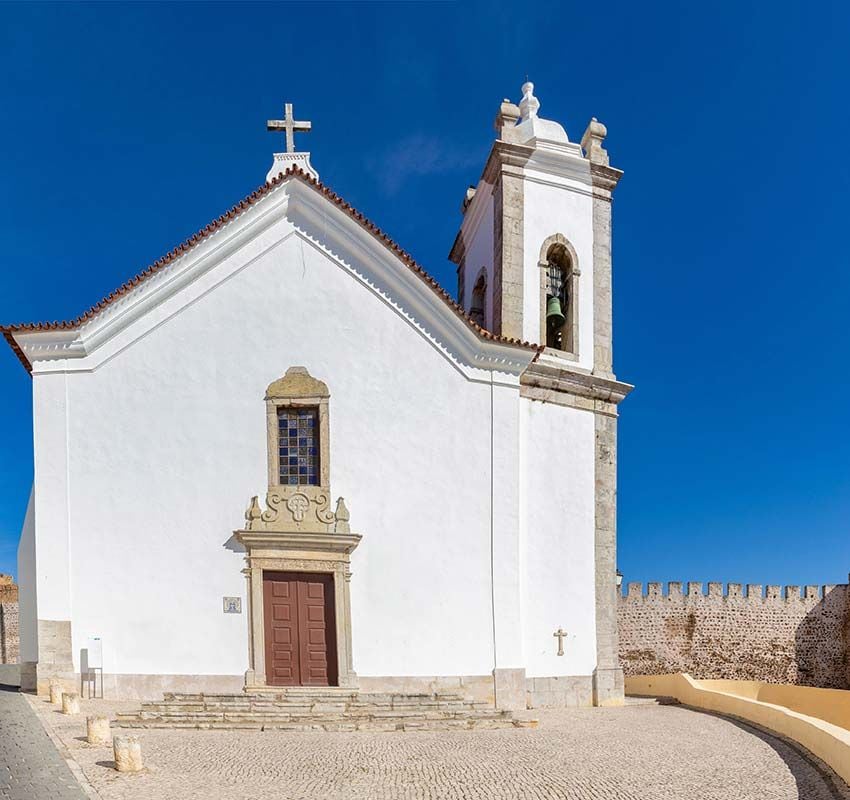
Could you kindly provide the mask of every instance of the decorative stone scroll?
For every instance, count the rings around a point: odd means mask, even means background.
[[[325,532],[343,529],[337,526],[348,524],[349,515],[342,498],[337,500],[337,513],[330,511],[330,499],[327,492],[304,486],[295,488],[279,486],[271,488],[266,495],[266,510],[262,510],[257,496],[253,496],[245,515],[246,521],[245,530],[260,531],[284,531]]]

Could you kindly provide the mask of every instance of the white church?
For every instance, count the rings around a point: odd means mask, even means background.
[[[604,126],[593,118],[578,145],[557,122],[541,118],[532,83],[524,84],[520,103],[502,102],[495,120],[496,135],[476,188],[467,190],[450,258],[457,266],[457,297],[450,296],[395,242],[321,182],[307,152],[297,152],[294,140],[311,126],[294,120],[291,106],[267,127],[285,132],[286,143],[260,188],[73,321],[6,325],[2,334],[33,379],[34,483],[18,548],[23,688],[43,692],[52,678],[74,681],[99,666],[108,698],[156,698],[164,692],[262,692],[284,687],[346,687],[363,692],[457,690],[503,709],[623,703],[616,625],[616,438],[618,405],[632,387],[615,379],[612,361],[611,200],[622,173],[609,165]]]

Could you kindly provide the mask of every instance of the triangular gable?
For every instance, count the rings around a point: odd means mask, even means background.
[[[30,334],[47,334],[43,339],[61,341],[69,355],[72,349],[70,334],[97,320],[118,301],[146,284],[156,275],[181,258],[189,254],[228,224],[241,216],[264,198],[272,194],[285,183],[293,179],[301,181],[352,219],[379,244],[418,277],[439,300],[446,313],[458,318],[479,340],[482,345],[487,343],[503,345],[528,351],[539,352],[538,345],[496,335],[484,329],[471,319],[444,289],[406,252],[379,228],[330,189],[297,167],[293,167],[257,189],[233,207],[135,276],[73,320],[15,324],[0,327],[5,338],[28,372],[32,373],[32,365],[18,337]]]

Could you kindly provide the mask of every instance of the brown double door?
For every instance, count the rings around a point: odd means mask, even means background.
[[[319,686],[336,685],[337,681],[333,576],[329,574],[266,572],[263,579],[265,631],[266,679],[268,685],[289,686]]]

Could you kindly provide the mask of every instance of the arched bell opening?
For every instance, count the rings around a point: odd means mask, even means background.
[[[486,273],[482,270],[478,276],[472,292],[469,314],[470,318],[478,325],[482,328],[487,329],[487,278]]]
[[[578,340],[577,312],[578,290],[578,271],[575,253],[568,241],[559,233],[545,241],[541,254],[540,266],[541,278],[541,341],[550,349],[577,356]]]

